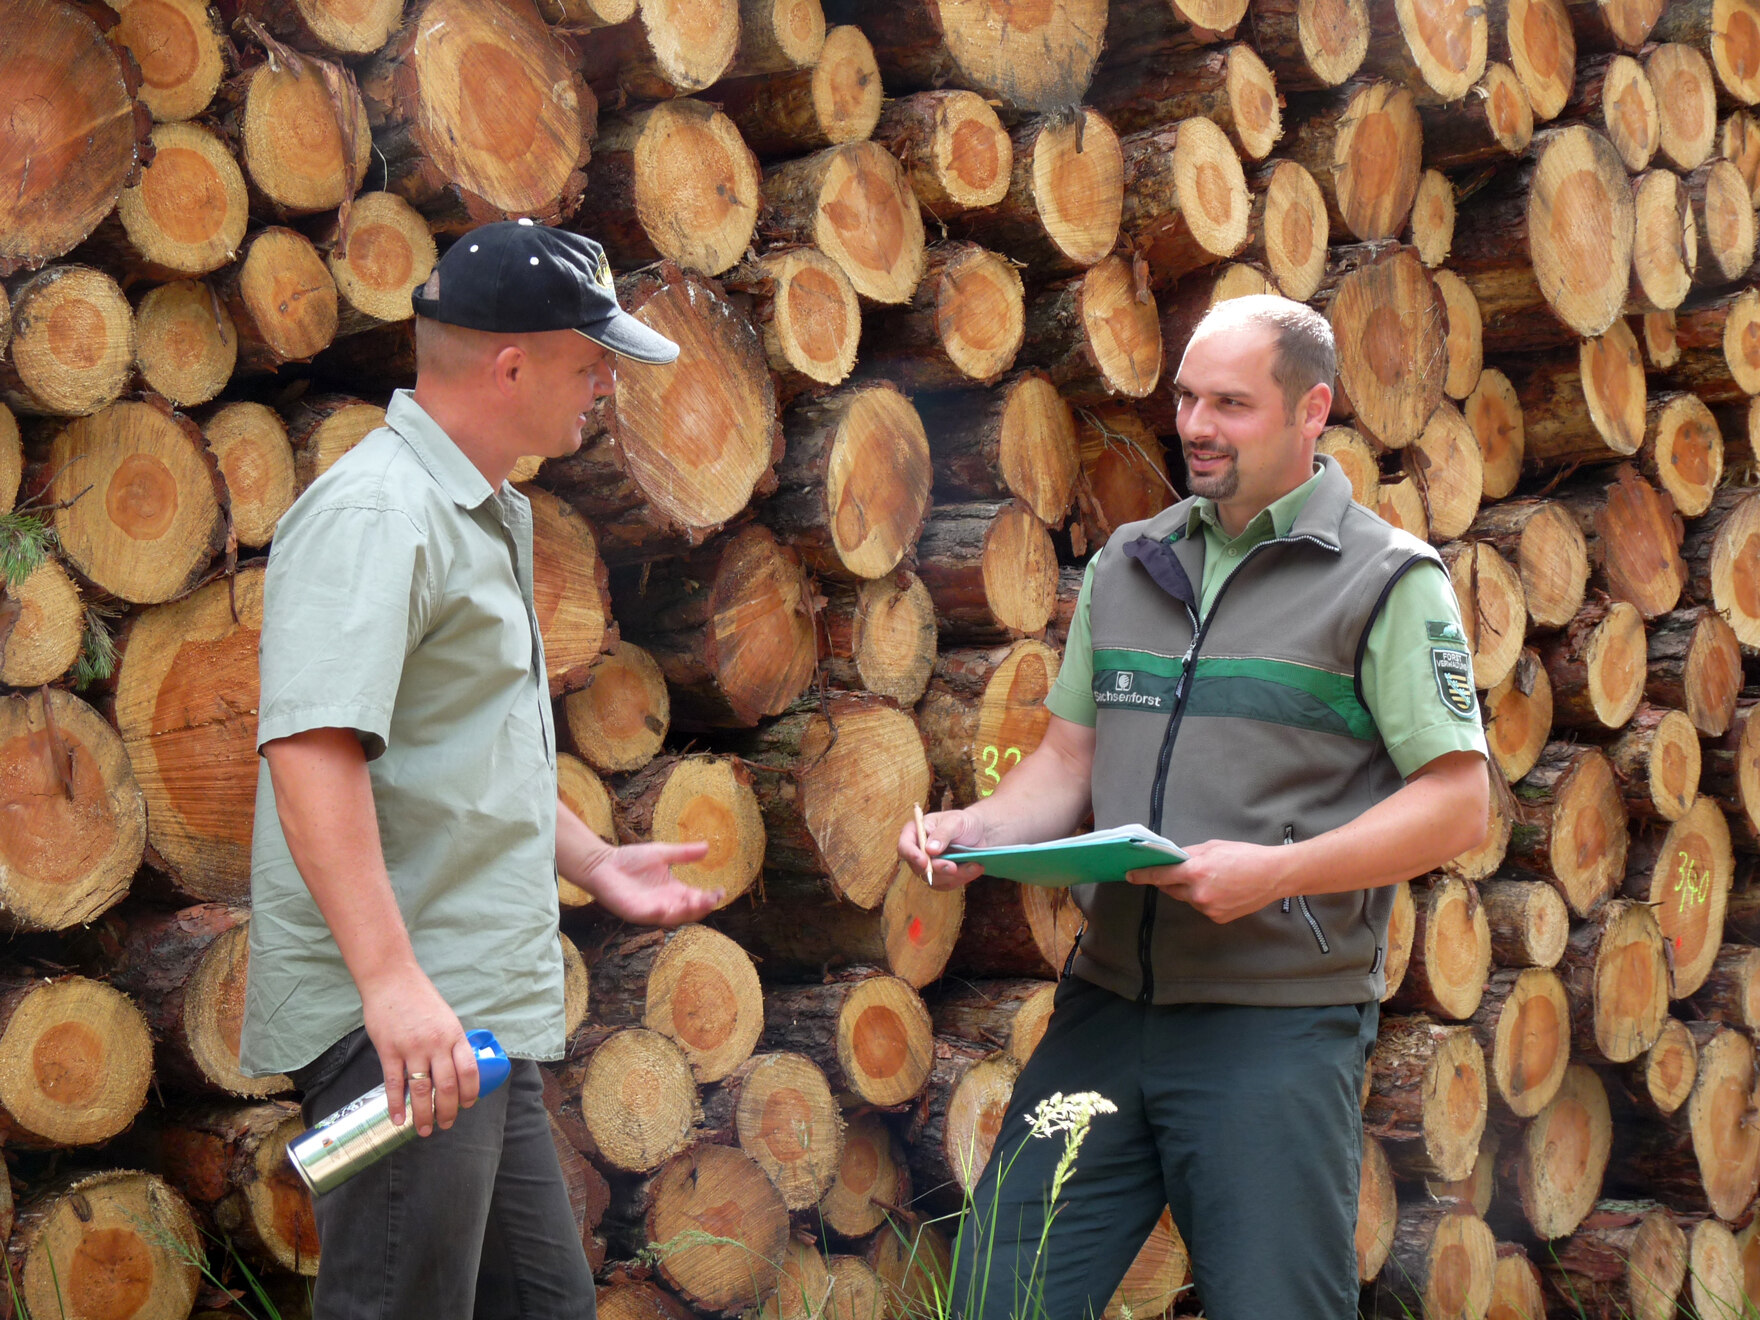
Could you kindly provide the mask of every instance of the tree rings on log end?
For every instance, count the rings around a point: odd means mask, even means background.
[[[0,365],[0,389],[7,403],[20,412],[61,416],[88,416],[115,402],[127,383],[138,350],[134,315],[116,282],[103,272],[87,266],[66,265],[48,268],[13,288],[11,302],[11,361]]]
[[[932,1063],[933,1035],[930,1017],[919,996],[906,982],[892,976],[871,976],[857,984],[844,1000],[837,1019],[836,1054],[838,1065],[855,1094],[865,1103],[881,1106],[901,1104],[918,1095],[927,1080]]]
[[[655,514],[679,528],[698,533],[719,527],[744,510],[781,455],[781,438],[773,388],[757,333],[726,297],[700,278],[663,266],[656,281],[643,276],[625,297],[626,305],[642,322],[680,345],[680,358],[670,365],[650,365],[626,360],[619,365],[615,434],[626,471]]]
[[[245,237],[249,217],[245,178],[236,159],[219,136],[197,123],[158,124],[152,131],[153,159],[140,173],[138,182],[121,190],[116,215],[133,256],[151,271],[193,277],[215,271],[233,261]],[[130,9],[147,8],[136,0]]]
[[[1060,669],[1061,653],[1042,642],[1026,638],[1013,644],[987,680],[980,701],[977,727],[971,751],[979,797],[989,796],[1006,772],[1039,747],[1051,715],[1044,703]]]
[[[1493,760],[1508,783],[1516,783],[1534,767],[1549,737],[1552,720],[1552,688],[1545,668],[1534,651],[1524,650],[1507,677],[1489,690],[1484,699],[1486,713],[1485,730]]]
[[[1409,881],[1403,881],[1395,886],[1387,938],[1387,954],[1385,964],[1385,985],[1380,1002],[1385,1003],[1400,991],[1409,968],[1410,957],[1415,937],[1415,903]]]
[[[307,360],[333,342],[338,322],[338,302],[334,280],[309,240],[291,228],[275,227],[261,230],[247,242],[244,258],[229,282],[229,306],[243,336],[256,343],[245,345],[240,364],[249,370],[273,370],[280,364]]]
[[[1684,174],[1696,169],[1709,158],[1715,144],[1717,128],[1715,84],[1710,64],[1697,48],[1679,43],[1663,43],[1652,48],[1644,59],[1644,69],[1655,91],[1659,116],[1658,153],[1666,164]]]
[[[148,0],[144,3],[118,0],[111,7],[120,10],[120,19],[111,39],[129,50],[142,70],[138,97],[158,122],[187,120],[209,107],[226,69],[220,29],[211,9],[199,0]]]
[[[28,1146],[73,1146],[100,1143],[126,1130],[144,1105],[153,1070],[152,1037],[145,1019],[128,997],[106,984],[81,977],[64,977],[50,981],[36,981],[12,990],[3,1003],[8,1018],[0,1039],[0,1107],[4,1112],[8,1143]]]
[[[1462,411],[1478,442],[1482,457],[1484,492],[1487,499],[1502,499],[1513,493],[1519,479],[1525,454],[1525,426],[1521,401],[1509,379],[1499,368],[1485,367],[1480,373],[1477,383],[1462,405]]]
[[[1511,66],[1521,84],[1537,121],[1551,121],[1563,111],[1572,93],[1576,73],[1577,44],[1565,0],[1510,0],[1501,37],[1506,37]]]
[[[660,78],[678,92],[688,94],[703,90],[724,76],[733,60],[740,40],[740,6],[737,0],[650,0],[638,6],[638,17]]]
[[[1632,277],[1634,295],[1644,304],[1666,312],[1678,307],[1692,289],[1694,273],[1699,263],[1698,230],[1694,222],[1691,201],[1679,176],[1663,168],[1643,172],[1634,182],[1635,226]]]
[[[656,253],[684,268],[716,275],[737,263],[750,245],[757,220],[760,178],[757,163],[731,119],[716,107],[696,100],[666,102],[632,118],[629,127],[636,217]],[[601,152],[619,140],[609,132],[601,137]]]
[[[1410,240],[1427,268],[1436,268],[1446,261],[1452,245],[1456,217],[1454,185],[1448,176],[1431,168],[1421,175],[1409,221]]]
[[[871,136],[880,118],[884,96],[873,49],[862,29],[852,24],[833,27],[826,37],[823,53],[814,65],[808,85],[817,137],[831,145],[863,141]]]
[[[1065,261],[1081,269],[1093,265],[1113,249],[1118,235],[1124,199],[1123,157],[1117,134],[1102,116],[1090,109],[1081,110],[1081,121],[1049,118],[1016,142],[1016,157],[1027,156],[1032,199],[1047,238]]]
[[[1366,1284],[1378,1277],[1391,1250],[1398,1207],[1395,1177],[1380,1142],[1364,1135],[1359,1183],[1359,1201],[1355,1232],[1355,1248],[1359,1281]]]
[[[18,1291],[24,1312],[40,1315],[128,1316],[132,1320],[176,1320],[191,1313],[201,1281],[202,1238],[184,1200],[161,1179],[149,1173],[113,1170],[60,1185],[25,1210],[20,1219],[32,1222],[15,1248],[23,1258]]]
[[[1642,467],[1671,498],[1678,512],[1685,517],[1698,517],[1708,511],[1723,474],[1723,440],[1716,417],[1694,393],[1676,393],[1656,398],[1642,454]]]
[[[241,546],[257,549],[269,543],[280,517],[290,507],[297,494],[293,455],[284,424],[274,412],[260,403],[242,402],[225,405],[209,416],[204,429],[204,439],[217,460],[226,489],[233,530]]]
[[[590,974],[576,944],[559,930],[558,935],[564,970],[564,1039],[572,1039],[584,1022],[591,1004]]]
[[[48,557],[21,580],[7,587],[0,578],[0,683],[21,689],[49,684],[66,672],[80,656],[86,624],[86,609],[78,589],[60,563]]]
[[[918,200],[931,216],[943,218],[956,212],[996,205],[1007,195],[1013,164],[1013,144],[994,109],[976,92],[948,89],[892,101],[883,110],[874,137],[899,157]]]
[[[1339,385],[1364,430],[1388,448],[1404,448],[1419,436],[1442,400],[1446,348],[1445,313],[1431,277],[1411,249],[1396,249],[1349,273],[1341,282],[1326,311],[1340,350]]]
[[[1744,1213],[1760,1184],[1760,1134],[1749,1119],[1757,1077],[1755,1047],[1747,1035],[1738,1029],[1720,1029],[1700,1050],[1699,1076],[1687,1108],[1693,1147],[1705,1197],[1713,1214],[1737,1219]]]
[[[280,1074],[253,1078],[240,1070],[239,1057],[249,963],[249,919],[246,913],[231,927],[222,931],[205,949],[184,988],[180,1027],[193,1061],[202,1078],[229,1095],[257,1100],[291,1090],[291,1080]],[[304,1126],[295,1126],[289,1135],[298,1135]]]
[[[1689,1234],[1688,1262],[1689,1288],[1693,1313],[1701,1316],[1740,1315],[1749,1305],[1741,1248],[1730,1229],[1715,1220],[1706,1220],[1694,1225]]]
[[[1167,1313],[1178,1299],[1188,1291],[1191,1277],[1189,1254],[1172,1219],[1171,1210],[1165,1208],[1137,1253],[1109,1302],[1101,1320],[1120,1320],[1127,1316],[1150,1316]]]
[[[400,0],[243,0],[242,8],[264,23],[272,33],[301,50],[345,56],[369,55],[379,50],[397,29],[403,12]]]
[[[936,333],[946,357],[967,381],[988,384],[1000,378],[1013,364],[1024,337],[1025,297],[1021,276],[1012,263],[996,253],[972,244],[959,244],[954,254],[940,266],[935,288],[934,319]]]
[[[1265,185],[1262,211],[1255,207],[1266,263],[1279,290],[1292,300],[1304,301],[1316,295],[1325,272],[1329,222],[1324,195],[1308,170],[1294,161],[1278,161]]]
[[[1463,605],[1463,617],[1471,649],[1474,684],[1482,690],[1494,689],[1510,675],[1521,655],[1526,611],[1523,586],[1516,572],[1493,546],[1481,540],[1449,547],[1445,553],[1452,585]]]
[[[1497,1016],[1491,1054],[1493,1083],[1505,1107],[1519,1118],[1532,1118],[1552,1102],[1564,1082],[1570,1053],[1570,1004],[1562,983],[1553,971],[1532,966],[1516,973],[1510,991]]]
[[[1483,462],[1476,437],[1460,413],[1450,402],[1440,402],[1422,431],[1402,455],[1402,462],[1423,494],[1432,536],[1438,540],[1451,540],[1464,534],[1478,513],[1483,491]]]
[[[374,325],[407,320],[414,316],[411,292],[427,280],[437,260],[435,243],[423,218],[402,198],[390,192],[370,192],[353,199],[347,228],[339,232],[325,258],[336,285],[345,324],[338,330],[369,329]]]
[[[789,1238],[789,1217],[781,1195],[759,1165],[740,1149],[701,1143],[679,1154],[662,1169],[652,1184],[646,1224],[648,1241],[667,1245],[687,1234],[711,1239],[662,1253],[656,1269],[660,1276],[693,1306],[714,1312],[733,1313],[756,1304],[774,1289]]]
[[[1710,579],[1712,602],[1719,613],[1727,619],[1743,647],[1750,649],[1760,648],[1760,552],[1760,495],[1750,494],[1739,500],[1721,522],[1711,552]]]
[[[1580,1041],[1612,1063],[1628,1063],[1653,1046],[1667,1017],[1669,977],[1661,928],[1649,905],[1611,899],[1592,922],[1573,936],[1573,958],[1576,944],[1587,940],[1595,950],[1588,996],[1573,997],[1576,1014],[1589,1017],[1589,1042]]]
[[[1478,302],[1469,285],[1453,271],[1444,269],[1433,272],[1433,280],[1444,307],[1447,320],[1446,354],[1447,370],[1444,382],[1444,394],[1451,399],[1464,401],[1473,396],[1483,370],[1482,318]],[[1486,497],[1495,499],[1509,493],[1506,489],[1497,494],[1485,490]],[[1480,446],[1481,467],[1485,466],[1485,452]],[[1475,440],[1479,437],[1477,428],[1472,428]]]
[[[1421,129],[1412,93],[1391,83],[1375,82],[1358,91],[1341,114],[1333,144],[1332,163],[1338,209],[1350,232],[1363,242],[1396,237],[1404,226],[1415,200],[1421,174]]]
[[[1661,1115],[1676,1113],[1691,1095],[1698,1073],[1698,1047],[1690,1030],[1678,1019],[1671,1017],[1664,1022],[1657,1040],[1646,1053],[1643,1070],[1645,1095]]]
[[[1760,130],[1754,116],[1744,110],[1736,110],[1721,123],[1718,138],[1718,153],[1738,166],[1748,183],[1756,205],[1760,205]]]
[[[1140,299],[1130,263],[1118,255],[1104,257],[1081,277],[1078,295],[1083,343],[1106,394],[1141,400],[1151,393],[1160,379],[1163,357],[1160,326],[1153,298]],[[1246,209],[1244,205],[1238,209],[1243,229]],[[1073,455],[1073,443],[1064,448]]]
[[[1410,476],[1383,480],[1379,488],[1376,512],[1389,525],[1407,532],[1421,540],[1428,540],[1430,536],[1427,513],[1422,495]]]
[[[936,655],[936,631],[933,602],[919,578],[904,569],[884,577],[857,584],[850,636],[846,642],[833,633],[827,639],[823,653],[829,655],[851,654],[862,689],[892,699],[905,707],[914,706],[924,693]],[[829,629],[832,623],[829,609],[820,611],[820,622]]]
[[[258,645],[263,616],[263,567],[251,565],[232,578],[211,583],[186,598],[141,612],[130,631],[117,671],[116,720],[147,800],[151,842],[163,865],[185,892],[207,901],[242,902],[248,897],[252,822],[257,776]]]
[[[553,698],[583,684],[612,634],[607,570],[598,552],[591,525],[565,501],[537,487],[524,489],[532,510],[532,594],[546,661],[550,694]]]
[[[1619,153],[1628,171],[1635,175],[1647,170],[1655,155],[1660,139],[1660,117],[1656,91],[1642,65],[1629,55],[1618,55],[1609,62],[1603,77],[1601,99],[1602,121],[1609,138]]]
[[[814,714],[800,740],[800,768],[797,774],[799,805],[835,889],[858,907],[872,909],[882,902],[895,877],[898,863],[894,846],[899,829],[910,819],[911,806],[927,801],[931,776],[920,733],[911,717],[871,698],[845,698],[832,704],[828,717]]]
[[[1700,797],[1667,831],[1644,873],[1634,876],[1631,889],[1652,904],[1662,936],[1669,949],[1669,998],[1686,998],[1702,987],[1720,952],[1728,896],[1735,874],[1729,827],[1722,810],[1712,798]]]
[[[810,68],[821,59],[827,36],[825,15],[818,0],[746,0],[741,6],[739,46],[733,63],[729,65],[724,76],[745,76],[784,72],[791,69]]]
[[[770,313],[759,317],[769,364],[778,371],[793,371],[820,385],[834,386],[844,382],[856,364],[861,327],[861,307],[856,291],[842,268],[815,247],[795,247],[759,258],[758,268],[773,285],[769,298]]]
[[[1613,325],[1625,302],[1633,251],[1635,210],[1622,161],[1606,137],[1579,125],[1556,131],[1542,147],[1528,197],[1527,212],[1529,253],[1543,296],[1562,322],[1586,338],[1603,334]]]
[[[882,905],[881,928],[888,970],[917,990],[940,978],[957,942],[963,918],[965,899],[964,890],[930,889],[918,873],[901,863]]]
[[[687,757],[675,763],[653,808],[650,837],[657,842],[677,843],[706,842],[710,851],[701,861],[676,865],[674,873],[687,884],[706,891],[722,890],[724,906],[751,887],[762,866],[766,836],[748,774],[733,761],[714,757]]]
[[[386,425],[386,408],[347,395],[308,395],[293,405],[289,417],[290,442],[295,452],[295,471],[302,491],[323,475],[340,459],[374,431]]]
[[[1061,524],[1069,508],[1080,466],[1074,414],[1057,389],[1042,372],[1027,372],[1001,387],[1003,400],[997,436],[995,465],[1008,492],[1024,502],[1033,515],[1048,526]],[[1084,320],[1091,306],[1084,301]],[[1092,307],[1098,313],[1099,301]]]
[[[1106,26],[1106,0],[1001,0],[982,11],[959,6],[937,6],[947,53],[956,72],[951,80],[1024,111],[1045,111],[1080,103],[1094,72]]]
[[[1039,633],[1049,621],[1055,601],[1055,554],[1045,525],[1026,508],[1011,503],[996,516],[984,538],[982,568],[984,593],[999,623],[1021,634]]]
[[[812,206],[810,229],[814,243],[841,266],[860,295],[879,304],[899,304],[908,301],[922,275],[924,266],[924,234],[920,210],[896,159],[874,142],[855,142],[827,151]]]
[[[233,321],[213,290],[200,281],[178,281],[149,289],[137,307],[137,364],[145,384],[177,407],[186,408],[208,402],[222,391],[235,368],[239,341]]]
[[[1241,43],[1229,47],[1225,84],[1233,131],[1243,154],[1249,161],[1265,160],[1284,131],[1275,79],[1265,63],[1249,44]]]
[[[75,420],[57,435],[51,448],[50,499],[62,505],[53,515],[56,532],[66,558],[80,574],[104,590],[132,603],[147,604],[173,599],[195,585],[225,541],[225,521],[218,497],[219,478],[193,424],[149,403],[123,401],[91,417]]]
[[[1748,183],[1734,163],[1716,158],[1687,178],[1685,188],[1690,200],[1700,254],[1694,281],[1703,286],[1717,287],[1740,281],[1755,261],[1756,235],[1754,208]]]
[[[602,1158],[615,1170],[637,1173],[654,1169],[685,1147],[700,1113],[695,1085],[688,1062],[675,1042],[652,1030],[629,1028],[610,1035],[593,1053],[587,1064],[581,1091],[581,1117]]]
[[[13,512],[23,473],[23,446],[18,424],[11,410],[4,402],[0,402],[0,514]],[[5,303],[3,288],[0,288],[0,353],[4,353],[4,342],[11,331]]]
[[[858,1112],[849,1118],[835,1177],[820,1204],[819,1213],[832,1231],[845,1238],[863,1237],[885,1223],[884,1207],[903,1205],[909,1198],[909,1179],[899,1141],[883,1115],[873,1112]]]
[[[9,826],[0,835],[0,910],[13,925],[31,929],[63,929],[95,918],[125,895],[146,845],[146,806],[122,741],[108,722],[72,694],[46,688],[33,695],[0,696],[0,804]],[[57,763],[71,766],[71,792],[56,770]]]
[[[269,60],[242,76],[241,158],[248,176],[277,219],[338,208],[363,183],[371,157],[372,144],[365,111],[351,82],[344,82],[339,95],[348,97],[348,104],[338,104],[338,93],[316,63],[301,63],[300,70]],[[347,123],[352,130],[352,141],[344,143],[341,125]]]
[[[633,643],[621,642],[615,650],[602,654],[589,671],[584,687],[566,697],[563,714],[573,748],[593,767],[607,773],[641,770],[658,753],[670,723],[670,703],[664,677],[650,653]]]
[[[1353,501],[1373,510],[1379,501],[1380,473],[1375,449],[1355,428],[1347,425],[1327,427],[1316,442],[1316,454],[1330,457],[1337,463],[1351,484]]]
[[[410,112],[415,141],[441,177],[508,216],[554,216],[562,209],[581,155],[584,132],[597,108],[570,59],[527,0],[484,6],[473,0],[429,0],[398,40],[410,43],[407,61],[398,74],[413,81]]]
[[[728,937],[701,925],[686,925],[668,937],[648,972],[642,1025],[669,1038],[681,1050],[698,1084],[720,1082],[750,1058],[763,1029],[762,993],[751,957]]]
[[[83,241],[114,205],[138,158],[135,104],[118,53],[87,14],[54,0],[19,0],[0,14],[0,80],[11,106],[26,108],[0,118],[0,254],[0,276],[56,258]]]
[[[908,398],[887,384],[856,388],[843,409],[827,461],[823,490],[834,562],[818,566],[822,572],[831,567],[863,579],[880,579],[893,571],[916,540],[928,510],[932,474],[927,436],[918,412]]]
[[[1486,1120],[1487,1086],[1484,1052],[1468,1028],[1436,1028],[1443,1037],[1424,1073],[1424,1103],[1421,1124],[1424,1151],[1437,1176],[1446,1181],[1461,1181],[1472,1174]]]
[[[1605,1088],[1593,1070],[1581,1064],[1571,1064],[1553,1101],[1524,1129],[1517,1160],[1521,1204],[1524,1216],[1537,1237],[1547,1240],[1568,1236],[1588,1215],[1600,1193],[1612,1143],[1612,1124]]]

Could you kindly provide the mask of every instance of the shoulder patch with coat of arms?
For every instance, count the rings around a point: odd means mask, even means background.
[[[1477,713],[1477,702],[1466,640],[1459,626],[1450,621],[1427,620],[1427,632],[1431,647],[1432,667],[1439,695],[1445,707],[1459,719],[1474,719]]]

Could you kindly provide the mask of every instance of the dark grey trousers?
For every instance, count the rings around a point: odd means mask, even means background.
[[[1165,1206],[1190,1250],[1196,1290],[1207,1320],[1355,1320],[1359,1295],[1354,1240],[1361,1149],[1360,1086],[1379,1020],[1377,1004],[1306,1008],[1265,1008],[1229,1005],[1142,1006],[1071,976],[1060,985],[1047,1031],[1018,1081],[996,1145],[960,1232],[953,1300],[965,1320],[1072,1320],[1100,1315]],[[1039,1266],[1034,1268],[1053,1173],[1067,1136],[1029,1137],[1029,1116],[1047,1096],[1096,1090],[1119,1108],[1094,1119],[1060,1199]]]
[[[461,1113],[451,1129],[416,1139],[315,1201],[320,1260],[313,1310],[314,1320],[588,1320],[595,1316],[593,1283],[553,1145],[538,1066],[517,1060],[507,1084]],[[359,1030],[296,1074],[308,1126],[383,1082],[378,1055]]]

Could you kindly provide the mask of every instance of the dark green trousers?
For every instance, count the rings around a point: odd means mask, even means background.
[[[955,1312],[969,1320],[1081,1320],[1100,1315],[1164,1207],[1168,1207],[1191,1255],[1196,1289],[1207,1320],[1355,1320],[1358,1300],[1354,1239],[1361,1146],[1359,1091],[1379,1019],[1377,1004],[1268,1009],[1231,1005],[1139,1005],[1071,976],[1059,988],[1047,1032],[1018,1081],[995,1148],[961,1229],[954,1289]],[[1119,1109],[1095,1118],[1060,1197],[1042,1255],[1039,1246],[1053,1171],[1065,1148],[1066,1134],[1029,1137],[1029,1117],[1047,1096],[1096,1090]]]

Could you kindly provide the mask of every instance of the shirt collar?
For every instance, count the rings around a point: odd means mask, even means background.
[[[1264,537],[1264,520],[1269,519],[1271,536],[1282,538],[1289,536],[1295,522],[1320,482],[1324,469],[1317,462],[1314,474],[1305,482],[1280,497],[1254,517],[1242,532],[1242,536],[1256,532]],[[1223,526],[1215,500],[1198,495],[1194,500],[1187,518],[1186,535],[1190,537],[1198,535],[1203,523],[1215,528],[1225,541],[1232,540]]]
[[[399,388],[393,395],[387,410],[387,424],[409,444],[435,481],[454,502],[466,509],[476,509],[496,493],[473,463],[463,453],[442,428],[415,400],[411,391]]]

